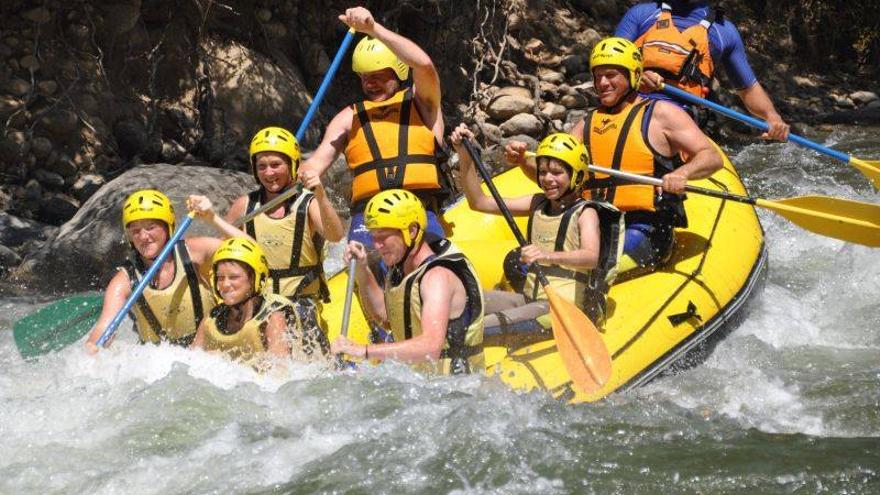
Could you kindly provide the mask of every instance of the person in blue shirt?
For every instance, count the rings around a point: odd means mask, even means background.
[[[757,79],[748,62],[742,39],[734,24],[719,11],[711,11],[707,1],[669,0],[665,2],[649,2],[637,4],[628,10],[616,28],[614,35],[631,40],[642,49],[645,69],[640,90],[647,92],[657,91],[664,80],[700,97],[706,97],[716,65],[721,64],[748,111],[766,120],[770,129],[761,137],[783,141],[788,139],[789,127],[778,113],[768,95]],[[668,99],[661,92],[645,95],[649,98]]]

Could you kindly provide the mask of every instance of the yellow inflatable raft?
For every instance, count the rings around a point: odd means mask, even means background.
[[[574,388],[559,356],[551,333],[492,336],[485,341],[487,371],[517,390],[544,389],[558,399],[573,403],[598,400],[613,392],[643,385],[667,369],[695,364],[705,358],[719,340],[735,326],[745,303],[762,281],[766,263],[762,228],[752,206],[691,194],[685,203],[690,227],[677,230],[675,252],[664,268],[641,276],[622,275],[610,289],[607,321],[600,331],[612,357],[612,376],[603,388],[592,394],[584,394]],[[478,270],[484,288],[496,288],[503,280],[502,259],[516,244],[502,217],[473,212],[462,198],[444,213],[452,239],[470,258]],[[347,274],[340,273],[330,279],[332,302],[324,307],[324,315],[329,324],[331,342],[339,333]],[[745,195],[744,188],[731,163],[724,157],[724,168],[708,179],[695,182],[698,186]],[[540,190],[516,168],[497,175],[494,182],[503,196],[515,196]],[[354,303],[348,336],[356,341],[366,343],[369,330],[361,309]],[[518,218],[521,227],[525,230],[525,218]]]

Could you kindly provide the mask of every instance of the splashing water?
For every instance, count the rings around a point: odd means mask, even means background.
[[[121,342],[92,358],[78,345],[31,363],[20,360],[8,328],[36,306],[20,300],[0,300],[0,493],[431,493],[877,493],[880,488],[880,261],[878,251],[807,233],[770,212],[760,211],[771,264],[766,287],[744,322],[703,365],[593,405],[564,406],[541,394],[514,394],[493,377],[423,377],[396,363],[366,368],[355,374],[330,372],[320,366],[294,364],[262,376],[247,368],[201,352]],[[753,196],[772,199],[815,193],[880,203],[880,196],[854,169],[790,144],[751,145],[732,155]],[[878,129],[860,128],[835,132],[826,142],[865,159],[877,157]]]

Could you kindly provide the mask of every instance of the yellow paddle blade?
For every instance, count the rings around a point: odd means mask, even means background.
[[[850,156],[849,163],[856,167],[856,168],[873,182],[875,188],[880,189],[880,161],[875,161],[863,160]]]
[[[586,393],[592,393],[601,388],[611,377],[611,359],[606,346],[594,324],[584,313],[570,302],[562,298],[549,286],[544,286],[551,308],[552,328],[558,351],[575,387]]]
[[[872,247],[880,247],[880,205],[839,198],[815,195],[775,200],[755,199],[756,206],[772,210],[801,227],[818,234]]]

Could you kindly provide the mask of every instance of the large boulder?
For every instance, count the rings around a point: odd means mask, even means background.
[[[174,204],[179,223],[186,214],[184,199],[191,194],[203,194],[211,198],[217,212],[225,213],[233,200],[254,188],[253,176],[241,172],[197,166],[184,166],[155,164],[141,166],[128,171],[99,189],[77,212],[74,216],[54,233],[39,251],[30,254],[13,274],[13,281],[33,290],[57,294],[100,288],[110,279],[127,255],[128,246],[123,237],[121,222],[121,207],[127,195],[138,189],[155,188],[167,194]],[[185,236],[216,235],[210,227],[196,220]]]

